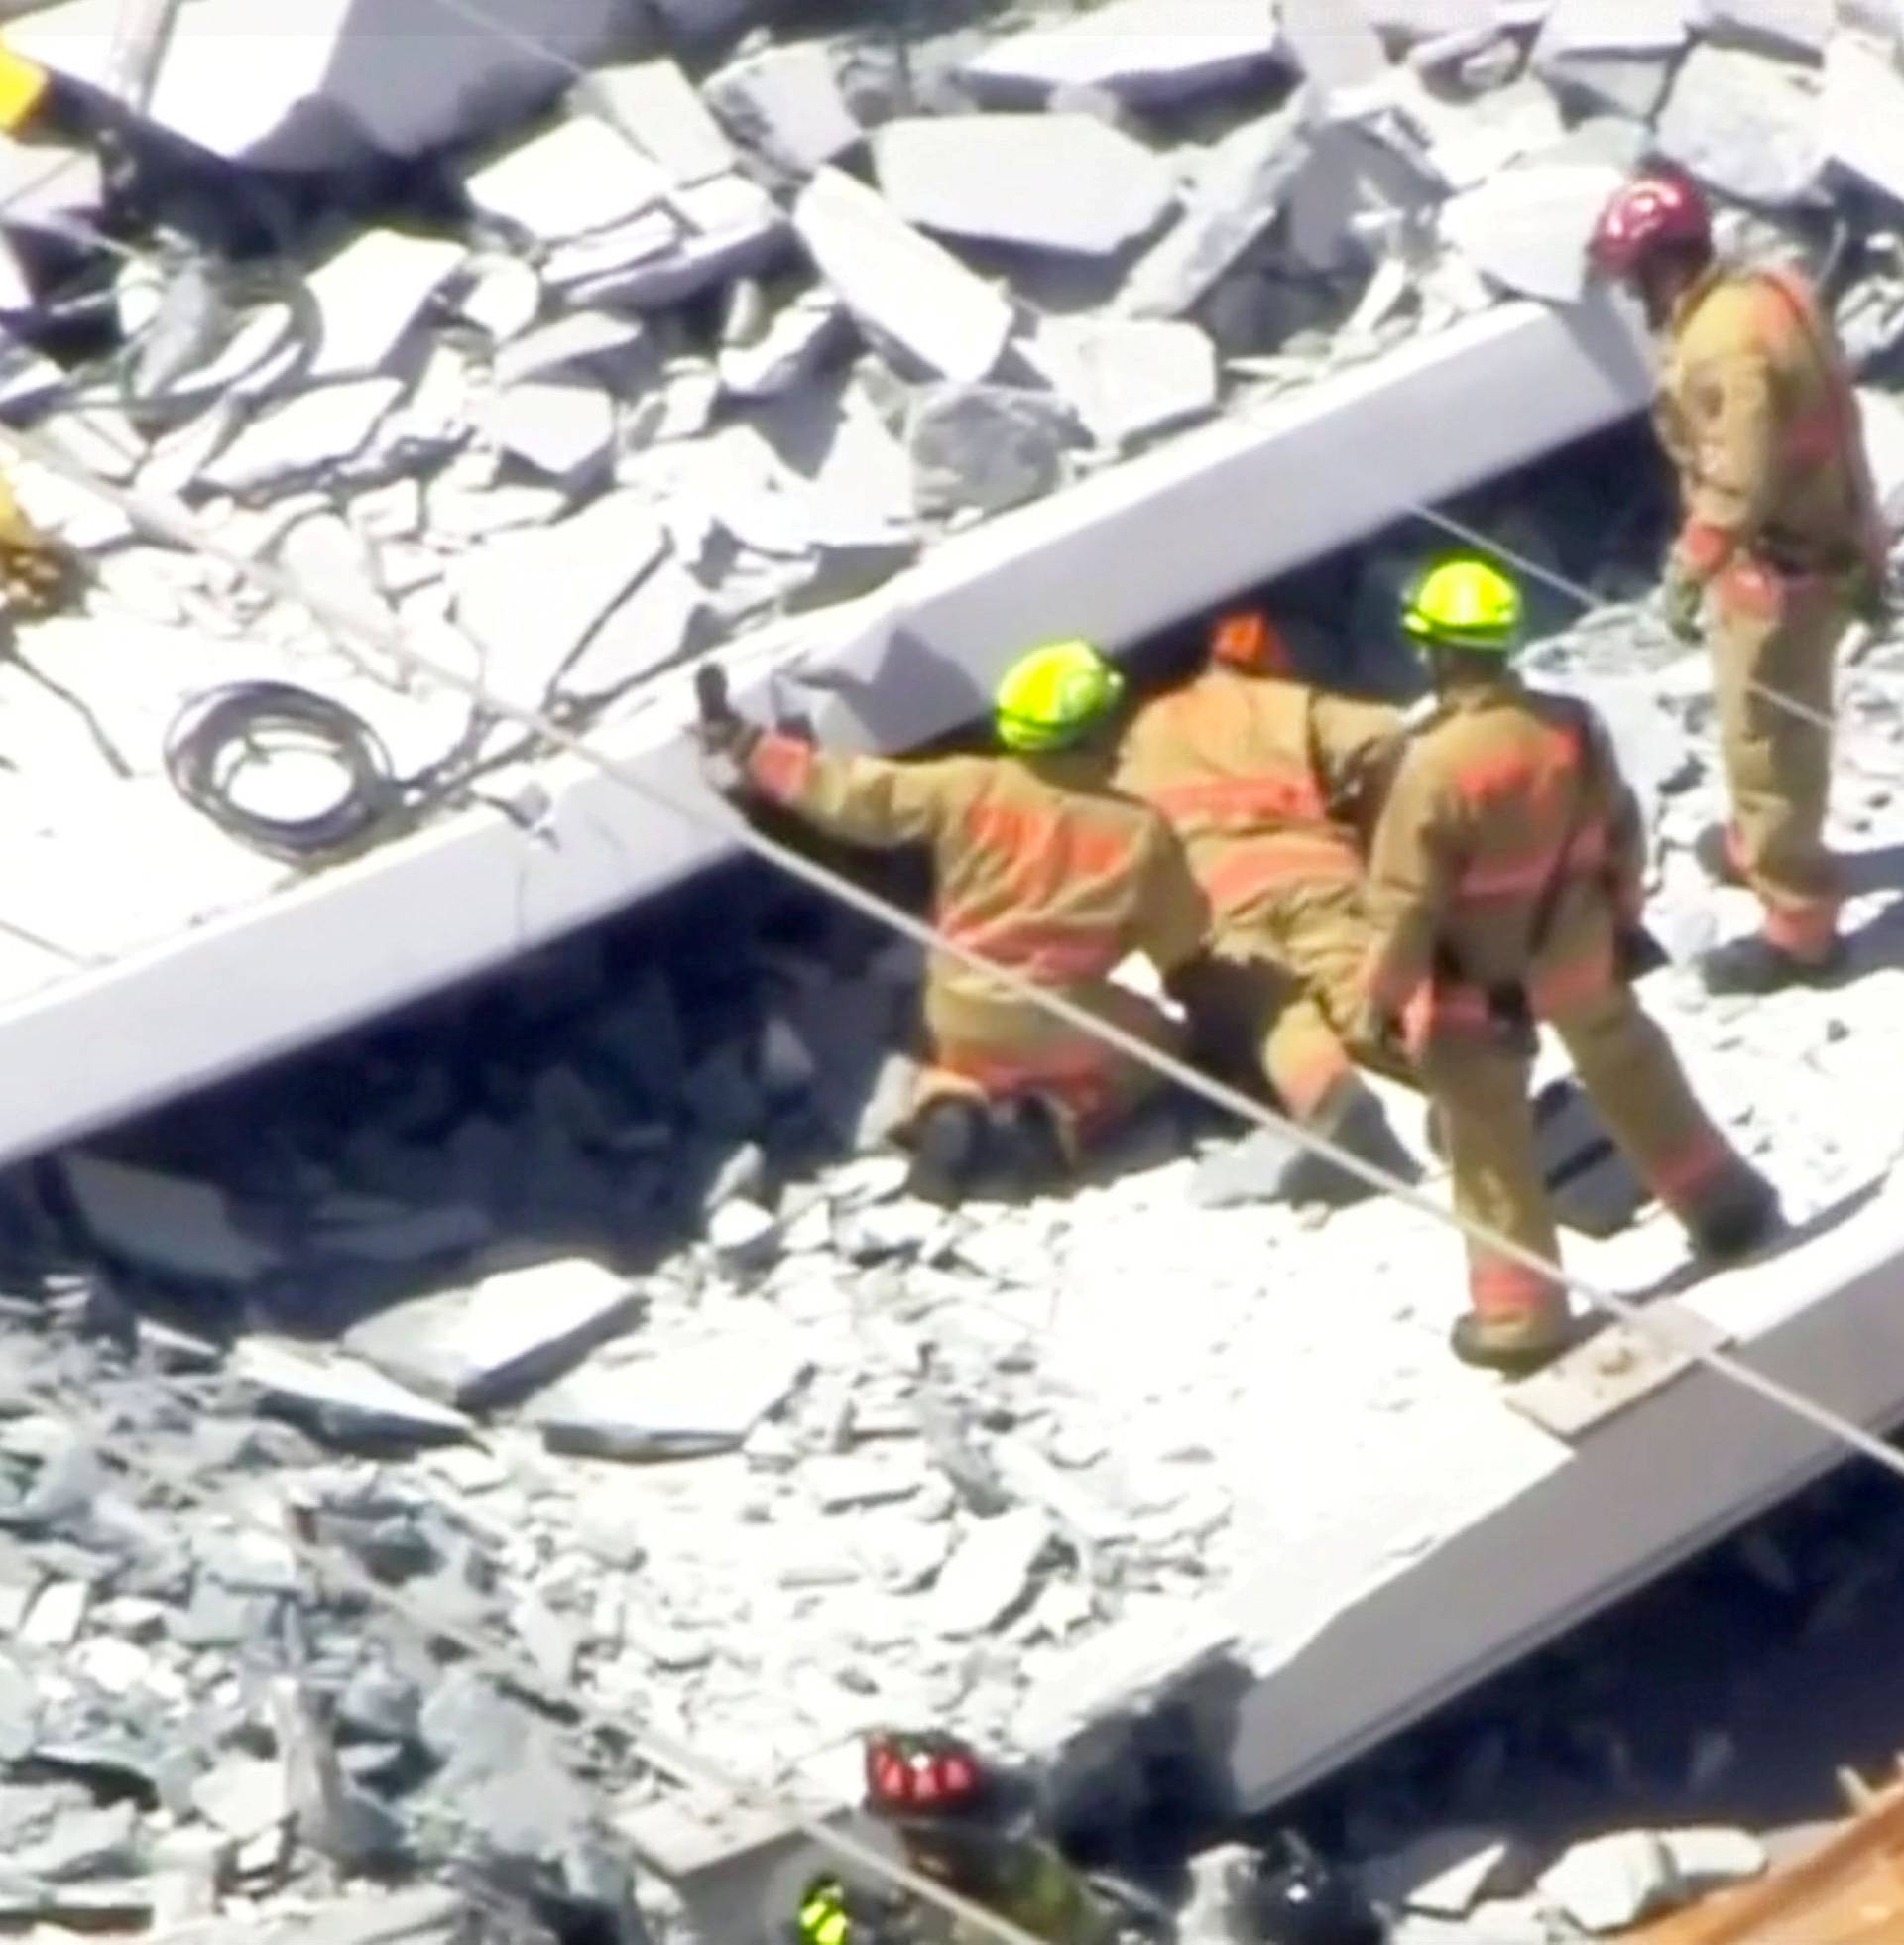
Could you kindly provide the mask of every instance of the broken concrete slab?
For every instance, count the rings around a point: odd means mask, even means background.
[[[1559,91],[1579,90],[1635,119],[1648,120],[1658,110],[1671,80],[1673,60],[1689,39],[1683,0],[1558,0],[1533,46],[1533,69]]]
[[[1050,1526],[1042,1510],[1020,1507],[973,1522],[938,1575],[931,1597],[932,1625],[939,1633],[957,1640],[986,1633],[1018,1608],[1032,1591],[1033,1575],[1051,1540]]]
[[[1587,247],[1602,210],[1622,180],[1619,170],[1593,164],[1560,164],[1529,158],[1446,202],[1439,216],[1443,235],[1483,272],[1507,291],[1556,303],[1576,303],[1586,291],[1588,270]]]
[[[650,328],[638,319],[587,308],[573,309],[547,324],[517,337],[498,352],[492,368],[497,384],[506,387],[555,372],[579,371],[605,378],[624,376],[640,359],[650,340]]]
[[[285,1766],[281,1762],[234,1755],[195,1780],[190,1789],[191,1805],[204,1820],[241,1844],[283,1823],[291,1814]]]
[[[1821,60],[1833,39],[1838,17],[1833,0],[1692,0],[1691,22],[1702,32],[1715,38],[1741,42],[1774,53]]]
[[[1137,262],[1116,307],[1127,315],[1169,318],[1186,313],[1272,224],[1307,153],[1305,110],[1299,98],[1283,110],[1236,129],[1202,159],[1178,222]]]
[[[390,229],[375,229],[362,233],[309,275],[304,288],[319,311],[319,344],[307,377],[321,379],[368,374],[382,366],[433,295],[468,253],[459,243],[409,235]]]
[[[626,691],[663,669],[714,645],[719,633],[718,620],[700,583],[671,558],[659,561],[588,639],[574,659],[558,672],[555,686],[565,696],[586,703],[598,702]]]
[[[997,42],[964,64],[963,77],[977,100],[1009,106],[1035,103],[1059,87],[1098,87],[1132,105],[1165,105],[1247,81],[1271,71],[1280,44],[1273,0],[1115,0],[1056,26],[1034,28]]]
[[[1904,203],[1904,73],[1853,36],[1842,34],[1835,38],[1826,57],[1825,91],[1821,121],[1829,154],[1838,163],[1896,200]]]
[[[1280,0],[1279,17],[1285,52],[1315,92],[1324,116],[1352,110],[1389,76],[1389,64],[1374,27],[1351,5],[1345,7],[1340,0]]]
[[[1064,477],[1064,454],[1072,442],[1074,422],[1067,406],[1045,396],[999,386],[942,384],[925,388],[916,399],[907,430],[917,505],[922,513],[949,515],[968,509],[995,513],[1050,493]]]
[[[792,212],[795,229],[822,274],[865,328],[892,342],[931,374],[974,383],[993,372],[1014,325],[1010,303],[936,244],[904,222],[880,195],[834,168],[820,170],[801,193]]]
[[[978,114],[909,118],[886,124],[873,138],[880,189],[902,216],[926,230],[956,237],[1089,256],[1109,256],[1153,231],[1176,201],[1173,176],[1162,159],[1094,117],[1080,114]]]
[[[487,654],[486,680],[527,707],[538,706],[555,671],[566,665],[593,630],[666,550],[666,537],[645,497],[630,490],[606,494],[572,517],[544,528],[496,535],[460,564],[454,578],[457,622]]]
[[[82,1153],[65,1155],[61,1164],[66,1184],[93,1239],[109,1251],[173,1275],[229,1284],[250,1282],[278,1266],[283,1259],[277,1251],[243,1234],[234,1226],[226,1196],[215,1186]]]
[[[759,186],[744,178],[730,174],[670,192],[670,219],[686,227],[665,249],[646,253],[625,267],[579,278],[568,289],[573,303],[607,303],[635,310],[664,309],[730,278],[766,274],[777,268],[789,248],[790,232],[780,209]]]
[[[481,417],[482,430],[498,445],[561,485],[568,493],[576,493],[607,469],[616,438],[616,406],[605,388],[579,379],[522,382],[508,387],[488,404]]]
[[[643,151],[676,186],[686,186],[726,174],[736,166],[736,151],[698,91],[674,61],[664,58],[599,69],[577,83],[572,99],[576,105],[606,120]]]
[[[404,391],[402,380],[377,377],[317,385],[287,401],[260,400],[253,403],[250,418],[234,439],[201,469],[202,483],[240,496],[345,462],[363,450],[380,420],[397,404]]]
[[[1693,1898],[1729,1884],[1748,1882],[1764,1873],[1769,1861],[1765,1844],[1753,1834],[1736,1828],[1711,1826],[1661,1830],[1658,1835],[1672,1861],[1682,1893]]]
[[[792,1332],[766,1329],[743,1340],[720,1338],[685,1345],[661,1355],[584,1371],[536,1400],[532,1416],[551,1452],[623,1460],[666,1460],[710,1455],[739,1447],[753,1429],[787,1398],[808,1368],[807,1355]]]
[[[1208,335],[1195,324],[1160,320],[1044,318],[1021,353],[1065,401],[1097,441],[1117,451],[1207,417],[1219,403],[1219,375],[1215,347]]]
[[[1360,13],[1370,27],[1407,44],[1492,28],[1499,24],[1500,8],[1495,0],[1359,0]]]
[[[461,1439],[472,1429],[469,1418],[399,1385],[355,1358],[255,1335],[246,1338],[233,1354],[228,1367],[233,1377],[255,1388],[291,1415],[312,1423],[323,1434],[341,1438]]]
[[[617,130],[591,117],[570,118],[519,145],[466,177],[464,187],[482,214],[517,226],[536,239],[552,242],[622,225],[659,204],[669,186],[669,179]]]
[[[1783,208],[1806,201],[1815,189],[1826,161],[1827,136],[1816,77],[1810,69],[1750,51],[1702,44],[1693,49],[1680,67],[1654,131],[1658,152],[1725,193],[1750,203]]]
[[[806,42],[766,47],[718,69],[703,85],[704,99],[734,136],[789,177],[802,179],[848,153],[863,140],[863,131],[847,105],[827,50],[821,43]]]
[[[497,1273],[469,1286],[407,1301],[351,1329],[342,1340],[346,1349],[399,1382],[461,1409],[481,1409],[540,1387],[630,1325],[642,1310],[642,1294],[627,1278],[586,1258],[573,1257]]]

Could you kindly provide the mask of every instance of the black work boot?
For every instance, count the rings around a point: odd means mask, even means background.
[[[1725,943],[1705,953],[1699,961],[1700,977],[1708,993],[1717,996],[1766,996],[1790,987],[1826,983],[1842,970],[1845,956],[1843,942],[1835,939],[1823,960],[1811,961],[1798,958],[1758,933]]]
[[[1486,1318],[1475,1312],[1464,1313],[1451,1329],[1450,1344],[1455,1356],[1465,1365],[1489,1370],[1510,1378],[1525,1377],[1549,1364],[1573,1344],[1575,1333],[1571,1319],[1562,1311],[1550,1316],[1530,1316],[1523,1318]]]
[[[956,1096],[930,1102],[915,1117],[908,1141],[913,1154],[905,1187],[920,1199],[946,1208],[957,1207],[972,1188],[986,1161],[991,1127],[984,1104]]]
[[[1696,860],[1709,878],[1717,885],[1742,888],[1746,881],[1735,860],[1728,826],[1716,822],[1701,830],[1693,847]]]
[[[989,1116],[986,1166],[989,1187],[1004,1200],[1024,1200],[1057,1187],[1070,1173],[1069,1159],[1055,1109],[1042,1096],[1026,1094],[993,1104]]]
[[[1740,1162],[1705,1209],[1687,1223],[1695,1251],[1705,1261],[1718,1265],[1731,1264],[1754,1252],[1783,1226],[1783,1214],[1777,1191],[1755,1170]]]

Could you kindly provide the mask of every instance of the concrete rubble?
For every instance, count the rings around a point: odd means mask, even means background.
[[[0,1406],[0,1757],[67,1779],[4,1784],[0,1820],[42,1917],[88,1892],[315,1945],[451,1937],[466,1913],[454,1891],[337,1898],[336,1875],[469,1866],[601,1913],[633,1945],[646,1921],[592,1848],[674,1801],[660,1777],[457,1660],[445,1641],[474,1634],[612,1714],[646,1712],[716,1759],[829,1801],[819,1777],[869,1720],[942,1717],[1012,1749],[1058,1717],[1083,1647],[1172,1621],[1275,1551],[1302,1518],[1272,1486],[1291,1427],[1361,1415],[1373,1429],[1342,1457],[1350,1485],[1392,1477],[1386,1432],[1444,1443],[1471,1398],[1440,1352],[1457,1282],[1418,1274],[1448,1239],[1396,1205],[1335,1206],[1273,1141],[1236,1146],[1163,1116],[1128,1168],[1067,1201],[946,1215],[913,1203],[863,1116],[878,1075],[904,1085],[913,971],[844,920],[803,910],[804,946],[770,933],[749,896],[624,959],[587,940],[448,1009],[431,1034],[359,1042],[268,1119],[202,1111],[192,1143],[66,1155],[57,1214],[22,1186],[3,1237],[77,1254],[85,1284],[10,1336]],[[1883,48],[1799,6],[1569,3],[1543,9],[1384,0],[1340,44],[1264,0],[1134,0],[915,46],[895,80],[883,28],[733,41],[743,9],[668,0],[666,48],[603,37],[587,79],[454,156],[477,220],[424,234],[382,217],[310,254],[310,387],[191,392],[152,419],[90,395],[89,432],[119,476],[178,485],[219,532],[324,575],[516,702],[584,720],[640,706],[650,678],[784,615],[867,591],[954,527],[1038,499],[1190,426],[1428,334],[1508,293],[1570,303],[1586,228],[1629,142],[1656,140],[1770,223],[1855,179],[1873,239],[1904,222],[1904,86]],[[84,615],[20,631],[115,729],[149,791],[181,697],[244,669],[347,693],[416,768],[465,748],[467,711],[418,718],[416,694],[208,564],[114,531]],[[1904,1149],[1904,1106],[1887,1080],[1895,973],[1876,966],[1859,986],[1739,1017],[1663,974],[1657,1007],[1734,1135],[1768,1162],[1801,1220],[1858,1185],[1837,1129],[1854,1112],[1874,1152]],[[1699,882],[1689,847],[1719,798],[1709,708],[1646,612],[1619,607],[1542,650],[1546,670],[1624,709],[1656,842],[1658,907],[1691,939],[1739,922],[1739,899]],[[1664,1833],[1557,1866],[1542,1889],[1583,1923],[1612,1922],[1662,1885],[1750,1869],[1744,1853]],[[24,860],[122,821],[128,784],[13,669],[22,743],[57,750],[61,773],[16,840]],[[29,1385],[92,1398],[136,1442],[216,1481],[222,1511],[190,1519],[109,1463],[57,1458]],[[1429,1854],[1386,1848],[1393,1898],[1433,1921],[1481,1903],[1499,1840],[1473,1828]],[[1652,563],[1600,505],[1545,523],[1565,571],[1630,593]],[[1881,776],[1899,748],[1895,645],[1866,663],[1844,728],[1848,758]],[[424,1612],[442,1638],[390,1633],[282,1538],[312,1533]],[[190,902],[194,921],[297,882],[207,828],[203,845],[237,862]],[[1837,835],[1859,850],[1904,840],[1893,790],[1854,782]],[[97,513],[29,468],[21,493],[50,525],[94,542]],[[1357,1311],[1260,1300],[1262,1263]],[[518,767],[483,813],[537,820]],[[99,957],[148,942],[109,900]],[[1360,562],[1347,608],[1373,611],[1382,563]],[[175,90],[165,112],[201,141],[198,105]],[[185,1299],[203,1336],[145,1313]],[[24,957],[21,992],[70,970]],[[1149,1291],[1192,1291],[1160,1329]]]
[[[208,81],[226,0],[205,0],[177,39],[154,101],[161,121],[220,157],[269,162],[311,180],[378,155],[422,175],[293,242],[295,304],[136,266],[121,279],[147,412],[94,385],[80,415],[61,411],[59,366],[27,361],[5,380],[14,413],[51,420],[111,477],[181,493],[223,537],[343,584],[365,617],[398,624],[511,700],[602,718],[632,710],[654,678],[773,621],[867,594],[952,532],[1049,495],[1144,449],[1520,296],[1565,305],[1581,295],[1579,245],[1604,186],[1652,143],[1766,219],[1805,224],[1836,191],[1874,246],[1841,301],[1851,342],[1872,359],[1904,339],[1904,276],[1882,269],[1886,214],[1904,200],[1904,84],[1882,39],[1889,18],[1736,0],[1557,0],[1552,7],[1369,0],[1357,18],[1268,0],[1116,0],[942,24],[927,13],[820,33],[772,8],[590,0],[556,25],[458,21],[437,73],[376,46],[336,6],[240,91]],[[28,467],[19,482],[30,510],[96,555],[86,613],[25,631],[56,647],[86,709],[121,721],[125,780],[82,738],[24,849],[67,857],[161,780],[165,728],[204,677],[205,639],[246,640],[250,672],[323,688],[340,678],[336,644],[221,571],[206,572]],[[493,763],[462,709],[422,707],[408,677],[364,664],[339,691],[416,771]],[[297,878],[208,827],[171,873],[189,922],[247,909]],[[34,11],[25,47],[90,80],[105,57],[86,0]],[[71,957],[112,962],[152,935],[138,900],[87,912]],[[90,673],[129,614],[149,633],[136,709]],[[8,947],[0,972],[24,997],[66,976],[60,953]],[[450,775],[417,815],[443,822],[467,807]],[[98,173],[74,176],[71,210],[96,214]],[[524,40],[546,39],[562,67],[537,66]]]

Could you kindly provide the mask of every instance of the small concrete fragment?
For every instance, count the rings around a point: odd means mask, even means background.
[[[737,1448],[757,1424],[784,1400],[806,1370],[806,1359],[790,1336],[768,1331],[745,1340],[718,1339],[618,1366],[585,1371],[536,1400],[533,1415],[551,1451],[624,1460],[662,1460],[708,1455]]]
[[[850,111],[825,47],[815,42],[766,48],[720,68],[704,85],[704,98],[732,133],[787,176],[803,179],[849,152],[863,140],[863,132]]]
[[[1153,230],[1173,205],[1176,191],[1170,171],[1159,157],[1092,116],[1079,114],[979,114],[904,119],[881,127],[873,141],[881,189],[899,214],[925,230],[957,237],[1097,257],[1109,256]]]
[[[1113,0],[1059,26],[1035,28],[997,42],[964,65],[964,79],[977,100],[1009,106],[1034,104],[1058,88],[1100,88],[1132,105],[1165,105],[1252,79],[1271,69],[1280,46],[1273,0]]]
[[[575,104],[603,118],[642,150],[676,186],[686,186],[726,174],[736,166],[735,149],[697,90],[675,61],[665,58],[598,69],[576,84]]]
[[[1215,411],[1219,401],[1219,376],[1215,345],[1201,328],[1187,322],[1044,318],[1022,352],[1101,445],[1117,450],[1201,420]]]
[[[1680,1884],[1670,1850],[1658,1835],[1646,1830],[1606,1835],[1571,1847],[1541,1877],[1537,1885],[1544,1900],[1592,1933],[1620,1931],[1677,1900]]]
[[[1904,201],[1904,72],[1851,35],[1839,34],[1827,53],[1825,90],[1821,121],[1829,153],[1838,163],[1898,201]]]
[[[1661,1831],[1658,1836],[1672,1860],[1684,1895],[1690,1898],[1760,1877],[1768,1866],[1768,1855],[1764,1843],[1745,1830],[1724,1827],[1694,1827]]]
[[[357,1359],[255,1336],[247,1337],[235,1351],[228,1366],[234,1376],[254,1386],[291,1413],[311,1421],[322,1431],[339,1437],[462,1438],[471,1428],[468,1418],[396,1384]]]
[[[939,1633],[957,1640],[983,1634],[1018,1608],[1031,1592],[1033,1574],[1051,1538],[1045,1515],[1035,1509],[1017,1508],[975,1522],[939,1574],[932,1593],[932,1624]]]
[[[449,274],[466,257],[464,247],[454,242],[411,236],[385,228],[364,232],[309,276],[305,287],[319,313],[319,345],[307,377],[325,379],[370,373],[382,366]]]
[[[544,1384],[631,1323],[643,1306],[639,1291],[624,1276],[579,1256],[498,1273],[465,1289],[449,1290],[397,1305],[346,1333],[344,1347],[400,1382],[460,1408],[482,1408]]]
[[[489,405],[482,418],[483,429],[498,445],[574,493],[606,469],[616,438],[615,405],[605,390],[595,384],[563,382],[527,382],[511,386]]]
[[[830,291],[818,289],[802,294],[774,316],[761,336],[750,343],[723,347],[717,360],[721,387],[729,396],[747,400],[775,398],[796,390],[846,344],[851,334],[844,308]]]
[[[707,1242],[724,1269],[732,1273],[747,1273],[764,1269],[777,1253],[781,1226],[769,1211],[745,1197],[735,1197],[722,1204],[714,1213],[707,1226]]]
[[[1304,105],[1299,97],[1283,110],[1235,130],[1206,155],[1186,198],[1182,216],[1138,262],[1118,301],[1117,309],[1131,316],[1170,318],[1186,313],[1273,223],[1308,152]]]
[[[1471,262],[1508,292],[1556,303],[1577,302],[1587,286],[1587,247],[1600,214],[1622,180],[1620,172],[1600,165],[1547,163],[1535,160],[1515,165],[1444,204],[1441,216],[1442,232]]]
[[[1773,207],[1791,206],[1807,199],[1815,188],[1826,161],[1826,133],[1816,76],[1808,69],[1746,50],[1701,44],[1683,62],[1654,131],[1657,150],[1708,183],[1740,200]]]
[[[1366,1862],[1357,1871],[1363,1892],[1375,1904],[1447,1918],[1465,1918],[1484,1895],[1490,1878],[1508,1855],[1509,1845],[1495,1831],[1454,1829],[1434,1831],[1396,1852]]]
[[[878,194],[836,169],[822,169],[801,193],[793,209],[793,226],[819,269],[860,322],[937,376],[976,383],[995,368],[1014,325],[1012,304],[938,246],[905,223]]]
[[[969,509],[995,513],[1045,495],[1061,484],[1073,422],[1067,409],[1049,398],[997,385],[945,385],[926,388],[916,401],[908,431],[917,505],[924,514],[949,514]]]
[[[226,1197],[221,1189],[145,1167],[126,1164],[80,1152],[64,1156],[61,1170],[89,1230],[100,1245],[126,1258],[179,1276],[234,1285],[253,1280],[280,1265],[280,1253],[241,1234],[233,1224]]]
[[[190,1793],[191,1805],[204,1820],[241,1844],[279,1826],[292,1814],[283,1763],[234,1755],[193,1782]]]
[[[486,215],[518,226],[534,238],[551,242],[618,226],[655,206],[666,191],[669,180],[623,135],[599,120],[579,116],[528,140],[469,176],[464,182],[472,202]]]

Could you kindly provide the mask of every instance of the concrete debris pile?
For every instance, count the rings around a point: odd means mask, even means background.
[[[426,159],[438,177],[428,222],[402,205],[272,274],[176,273],[137,255],[118,278],[123,354],[69,373],[20,348],[3,389],[10,417],[49,424],[113,480],[183,493],[226,545],[276,560],[521,704],[585,721],[632,705],[653,677],[771,618],[858,594],[905,567],[941,531],[1023,504],[1183,429],[1512,296],[1577,299],[1585,228],[1617,173],[1650,145],[1681,160],[1799,250],[1834,211],[1851,226],[1844,319],[1863,358],[1904,340],[1897,216],[1904,172],[1880,131],[1904,124],[1904,81],[1880,36],[1789,9],[1649,7],[1368,8],[1365,28],[1333,8],[1250,0],[1119,0],[946,27],[919,14],[809,38],[743,25],[741,9],[583,7],[556,51],[583,75],[531,123],[497,74],[462,89],[460,121],[372,83],[348,27],[327,70],[284,72],[387,155]],[[63,788],[37,794],[33,855],[85,878],[101,824],[139,823],[197,918],[252,899],[285,876],[169,800],[161,750],[182,697],[216,679],[285,676],[338,697],[372,721],[406,777],[509,759],[520,742],[201,559],[148,542],[69,485],[28,474],[29,508],[90,552],[99,570],[87,617],[33,627],[34,664],[70,695],[8,676],[23,748],[58,751]],[[205,148],[324,184],[338,160],[267,85],[244,108],[185,82],[226,29],[186,15],[154,112]],[[111,958],[180,922],[138,874],[71,938],[75,956]],[[33,15],[25,51],[83,74],[93,45],[71,5]],[[459,17],[440,92],[470,60],[523,61],[521,44]],[[5,231],[30,258],[58,211],[9,208]]]

